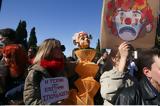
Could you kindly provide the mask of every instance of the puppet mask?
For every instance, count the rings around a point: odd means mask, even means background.
[[[73,37],[73,41],[75,45],[77,44],[79,48],[84,49],[85,48],[89,48],[90,46],[90,39],[91,39],[89,35],[85,32],[77,32],[79,33],[75,33]]]

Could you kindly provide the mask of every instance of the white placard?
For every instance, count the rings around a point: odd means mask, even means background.
[[[54,78],[47,78],[41,81],[40,85],[41,91],[41,97],[42,101],[46,104],[50,104],[66,98],[68,97],[69,88],[68,81],[66,77],[58,77]]]

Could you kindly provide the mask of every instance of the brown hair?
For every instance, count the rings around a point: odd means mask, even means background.
[[[151,69],[152,64],[155,62],[154,57],[156,56],[160,57],[160,50],[156,48],[152,48],[154,49],[150,49],[144,50],[138,53],[138,59],[136,61],[137,66],[139,71],[138,72],[138,78],[142,78],[141,77],[143,74],[143,68],[146,67],[149,69]]]

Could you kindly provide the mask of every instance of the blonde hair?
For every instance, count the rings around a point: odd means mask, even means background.
[[[55,54],[51,55],[51,54],[55,47],[56,49],[57,47],[60,48],[61,46],[61,44],[59,40],[53,39],[47,39],[45,40],[44,40],[42,44],[40,46],[37,53],[33,62],[33,64],[35,64],[39,62],[43,59],[49,60],[53,59],[53,55]]]

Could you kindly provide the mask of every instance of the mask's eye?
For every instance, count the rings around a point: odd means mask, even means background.
[[[133,16],[134,17],[140,17],[142,16],[138,13],[134,13]]]
[[[124,11],[119,11],[120,17],[125,17],[125,15]]]
[[[84,40],[86,38],[82,37],[81,36],[81,40]]]
[[[137,11],[133,11],[133,17],[140,18],[141,16],[141,12]]]

